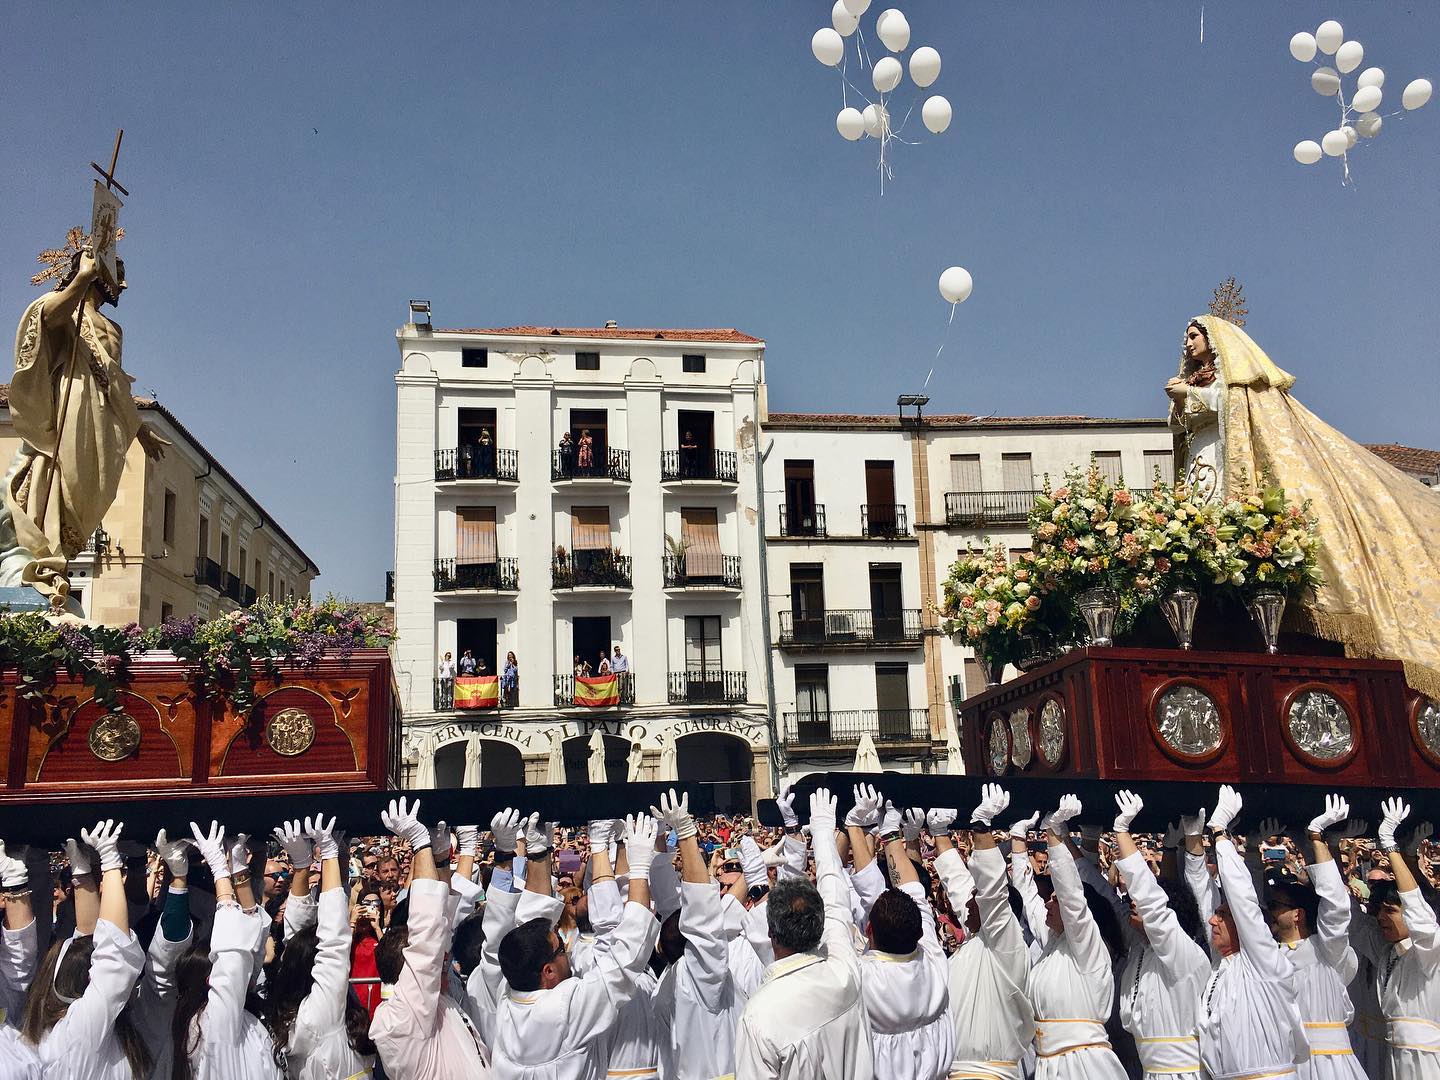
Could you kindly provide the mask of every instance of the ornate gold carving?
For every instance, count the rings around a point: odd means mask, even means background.
[[[88,740],[89,748],[94,756],[103,761],[116,762],[131,756],[139,747],[141,739],[140,727],[137,721],[126,712],[110,712],[99,718],[91,727]]]
[[[302,709],[292,707],[281,710],[271,718],[266,727],[266,738],[272,748],[280,755],[290,757],[297,756],[308,750],[315,740],[316,730],[314,720]]]

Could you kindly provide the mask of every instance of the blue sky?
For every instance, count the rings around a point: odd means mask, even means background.
[[[1184,324],[1231,273],[1247,286],[1251,333],[1297,378],[1296,396],[1356,439],[1438,447],[1435,306],[1440,293],[1440,101],[1395,122],[1351,157],[1354,186],[1341,187],[1338,161],[1300,168],[1290,147],[1334,127],[1335,106],[1314,94],[1286,46],[1291,34],[1336,17],[1386,72],[1387,112],[1411,77],[1440,77],[1440,4],[1208,2],[1200,43],[1201,3],[915,2],[904,5],[913,38],[942,52],[939,91],[956,107],[950,132],[894,149],[894,176],[880,196],[873,142],[845,143],[834,131],[840,78],[811,57],[808,39],[830,16],[822,1],[575,3],[522,2],[443,5],[128,5],[97,26],[90,8],[16,4],[7,20],[0,133],[9,154],[0,182],[0,313],[15,320],[30,297],[34,254],[89,217],[88,161],[107,156],[116,126],[127,128],[119,175],[131,191],[122,246],[132,284],[119,313],[138,393],[156,392],[292,533],[324,570],[317,589],[377,599],[392,558],[395,331],[412,296],[432,299],[437,325],[734,325],[766,338],[772,409],[891,411],[896,394],[917,389],[944,334],[948,309],[935,290],[940,269],[961,263],[975,275],[931,384],[932,410],[1158,416]]]

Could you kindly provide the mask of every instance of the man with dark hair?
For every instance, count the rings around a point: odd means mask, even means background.
[[[780,878],[770,892],[766,910],[775,960],[760,987],[746,1003],[736,1035],[736,1076],[747,1079],[844,1077],[850,1080],[872,1080],[875,1073],[857,954],[850,936],[849,890],[835,845],[836,799],[823,787],[811,795],[811,825],[819,889],[795,878]]]

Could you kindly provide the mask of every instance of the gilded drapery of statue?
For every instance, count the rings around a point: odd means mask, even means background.
[[[1407,681],[1420,692],[1440,699],[1440,494],[1408,476],[1319,419],[1289,393],[1296,379],[1276,365],[1242,329],[1216,316],[1202,315],[1191,322],[1203,329],[1203,339],[1182,361],[1180,375],[1166,387],[1172,401],[1171,424],[1178,429],[1185,456],[1177,459],[1177,476],[1213,468],[1218,497],[1267,475],[1295,497],[1312,501],[1322,542],[1319,560],[1326,584],[1292,608],[1297,629],[1342,644],[1348,656],[1393,658],[1404,661]]]

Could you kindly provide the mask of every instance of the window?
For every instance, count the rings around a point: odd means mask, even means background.
[[[798,641],[820,641],[824,640],[825,606],[822,564],[796,564],[790,565],[791,603],[791,615],[794,639]]]
[[[236,564],[236,572],[242,586],[246,584],[245,578],[247,559],[246,549],[240,547],[238,554],[238,558]]]
[[[462,348],[462,368],[488,368],[488,348],[475,348]]]
[[[969,493],[983,491],[981,479],[980,458],[978,454],[950,455],[951,475],[951,491]]]
[[[172,604],[162,602],[160,612],[160,621],[162,625],[172,619],[174,615],[174,609]]]
[[[683,573],[686,579],[693,583],[697,581],[723,582],[723,557],[718,531],[718,511],[713,508],[681,508],[681,540],[683,547]]]
[[[209,522],[207,516],[201,515],[199,519],[197,549],[197,554],[202,557],[208,557],[209,549]]]
[[[267,596],[273,600],[277,598],[276,593],[276,586],[275,573],[271,570],[268,574],[268,579]]]
[[[686,616],[684,625],[685,635],[687,679],[691,682],[719,682],[722,668],[720,629],[720,620],[718,616]]]
[[[226,534],[222,533],[220,540],[220,564],[222,573],[229,573],[230,567],[230,537]]]
[[[684,354],[682,357],[682,371],[688,373],[704,373],[706,370],[706,357],[702,354]]]
[[[598,371],[600,367],[600,356],[599,352],[581,352],[577,351],[575,355],[576,359],[576,370]]]
[[[1092,455],[1093,462],[1105,479],[1112,485],[1118,485],[1122,479],[1121,454],[1119,451],[1095,451]]]
[[[877,733],[881,739],[907,738],[910,734],[910,707],[908,687],[908,665],[901,663],[879,663],[875,668],[877,723]]]
[[[819,527],[815,500],[814,465],[812,460],[785,460],[784,467],[785,503],[782,509],[782,535],[801,536],[819,535],[822,531]]]
[[[1145,470],[1144,482],[1147,487],[1154,483],[1158,472],[1160,482],[1168,485],[1174,482],[1174,467],[1173,452],[1169,450],[1147,450],[1143,453]]]
[[[795,668],[795,698],[800,741],[806,741],[806,735],[819,736],[822,732],[814,729],[823,727],[823,737],[828,737],[829,719],[828,680],[828,665],[800,665]]]
[[[1028,494],[1034,487],[1033,469],[1030,454],[1026,453],[1002,454],[1002,477],[1004,490],[1008,492],[1023,492]]]
[[[262,578],[262,566],[261,559],[254,559],[253,578],[254,588],[258,591]]]
[[[167,545],[173,545],[175,541],[176,513],[177,509],[177,497],[176,493],[167,489],[164,493],[163,501],[162,534],[163,543]]]
[[[492,506],[478,507],[459,507],[456,511],[456,565],[495,564],[498,559],[496,531],[496,508]]]
[[[904,618],[902,604],[901,566],[897,564],[881,563],[870,563],[869,568],[870,598],[874,637],[878,641],[898,641],[904,637]]]

